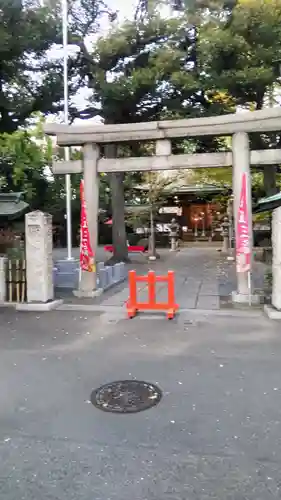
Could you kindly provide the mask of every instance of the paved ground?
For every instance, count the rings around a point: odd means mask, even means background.
[[[149,264],[144,254],[132,255],[132,262],[128,269],[136,269],[138,274],[144,274],[150,269],[155,270],[157,274],[166,274],[169,269],[175,271],[175,290],[176,300],[181,309],[204,309],[208,310],[219,309],[223,300],[225,305],[229,305],[231,292],[236,289],[235,263],[227,262],[226,258],[214,247],[187,247],[176,253],[172,253],[167,249],[159,250],[161,259]],[[70,293],[60,293],[67,303],[78,304],[97,304],[105,307],[112,306],[119,307],[123,306],[129,295],[128,283],[125,282],[107,292],[97,299],[79,300]],[[254,288],[260,290],[263,286],[265,265],[261,263],[255,263],[253,276],[254,280]],[[163,284],[157,284],[157,301],[167,301],[167,286]],[[147,288],[145,284],[140,284],[138,291],[141,302],[147,299]],[[104,260],[103,249],[99,249],[99,258]]]
[[[265,500],[280,499],[281,424],[281,384],[280,380],[281,350],[280,326],[266,319],[258,312],[229,316],[214,311],[209,315],[196,311],[180,316],[172,322],[159,318],[125,320],[114,314],[82,314],[56,311],[39,315],[1,310],[0,337],[0,498],[4,500],[201,500]],[[162,401],[153,409],[133,415],[117,415],[101,413],[88,402],[92,388],[119,378],[137,378],[157,383],[164,393]]]
[[[175,294],[177,302],[181,308],[189,309],[193,308],[206,309],[219,309],[219,289],[217,277],[219,271],[221,258],[219,253],[214,249],[187,248],[174,254],[168,251],[162,251],[160,260],[148,265],[136,266],[139,273],[145,273],[149,268],[156,271],[156,274],[166,274],[169,269],[175,271]],[[123,290],[104,300],[102,305],[122,305],[128,299],[129,291],[126,283]],[[158,284],[156,288],[157,298],[158,301],[167,301],[167,284]],[[145,301],[147,298],[147,286],[141,283],[138,288],[140,301]]]

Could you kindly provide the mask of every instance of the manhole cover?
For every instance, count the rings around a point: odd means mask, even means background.
[[[154,406],[161,400],[162,394],[161,390],[153,384],[141,381],[131,380],[125,380],[121,381],[118,381],[107,384],[93,391],[91,395],[91,401],[94,406],[99,409],[108,412],[125,414],[126,413],[134,413],[142,411]]]

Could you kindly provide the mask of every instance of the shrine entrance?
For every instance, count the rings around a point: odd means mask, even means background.
[[[237,229],[239,201],[244,173],[247,179],[247,213],[249,228],[249,234],[252,235],[252,217],[250,165],[281,164],[281,149],[250,151],[248,133],[255,132],[267,132],[279,130],[281,121],[281,108],[274,108],[265,110],[225,115],[217,117],[200,118],[129,124],[105,125],[84,125],[80,126],[59,124],[45,124],[45,133],[57,137],[57,145],[62,146],[83,146],[83,160],[54,162],[53,167],[53,174],[60,174],[83,173],[85,190],[85,196],[91,245],[94,252],[97,246],[99,190],[98,177],[99,173],[169,170],[222,167],[233,166],[234,223]],[[177,138],[207,136],[228,136],[232,135],[232,152],[226,152],[202,154],[188,154],[172,155],[171,140]],[[99,158],[99,146],[104,144],[149,141],[155,140],[155,156],[143,157],[115,158]],[[82,272],[80,283],[80,296],[93,296],[97,287],[96,273]],[[249,293],[247,272],[238,272],[237,277],[237,291],[233,298],[239,302],[247,302]],[[250,254],[252,254],[252,237],[250,237]]]

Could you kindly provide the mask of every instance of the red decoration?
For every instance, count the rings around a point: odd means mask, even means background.
[[[249,232],[248,204],[247,179],[246,173],[243,173],[242,180],[240,198],[239,208],[238,213],[237,232],[236,241],[236,260],[237,272],[249,272],[251,267],[250,237]]]
[[[80,239],[80,266],[83,271],[95,272],[94,254],[92,250],[90,242],[90,238],[87,219],[86,206],[84,192],[84,182],[85,181],[81,180],[80,187],[81,209],[81,216]]]

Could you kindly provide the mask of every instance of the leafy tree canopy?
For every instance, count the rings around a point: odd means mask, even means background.
[[[216,30],[211,22],[200,30],[200,65],[205,75],[205,85],[209,86],[211,81],[213,87],[225,91],[233,99],[236,106],[246,106],[250,108],[261,109],[263,105],[266,94],[280,79],[281,15],[281,0],[240,0],[233,10],[230,23],[217,25]]]
[[[9,192],[24,191],[26,194],[26,200],[33,209],[41,207],[46,198],[48,189],[48,181],[46,167],[50,164],[52,155],[52,148],[50,142],[44,143],[36,142],[30,133],[22,130],[18,130],[12,134],[5,133],[0,135],[0,183],[2,192]]]
[[[50,0],[43,4],[36,0],[0,0],[0,133],[11,133],[18,129],[35,112],[40,111],[45,114],[59,112],[62,108],[63,86],[63,75],[61,58],[55,58],[54,47],[62,45],[62,28],[60,2]],[[110,14],[102,0],[69,0],[69,42],[77,47],[78,55],[70,56],[70,82],[69,86],[70,96],[74,95],[81,86],[81,79],[77,72],[76,59],[84,50],[84,38],[96,30],[100,16],[104,13]],[[72,106],[70,110],[73,115],[77,115],[76,107]]]

